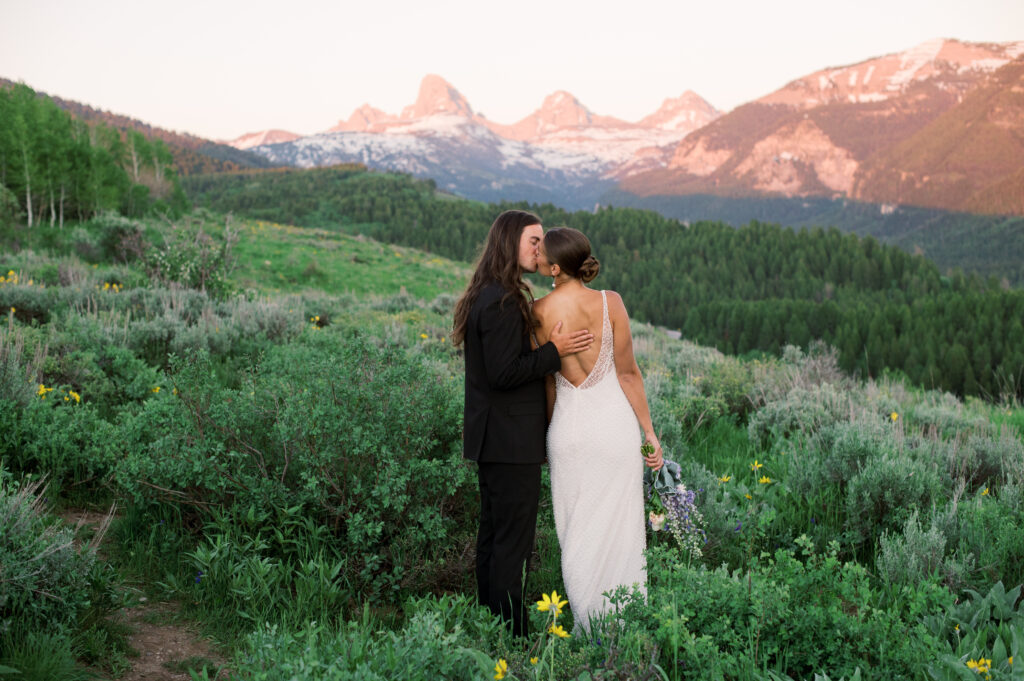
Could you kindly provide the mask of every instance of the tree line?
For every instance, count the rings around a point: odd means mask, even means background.
[[[518,207],[538,212],[547,227],[567,225],[587,233],[603,266],[597,285],[621,291],[633,317],[681,330],[687,338],[731,353],[778,352],[787,343],[805,346],[816,338],[837,347],[843,368],[873,377],[895,369],[920,385],[968,395],[1024,397],[1024,291],[956,271],[950,276],[941,273],[931,260],[832,228],[793,229],[756,222],[737,228],[714,222],[683,223],[646,210],[607,207],[594,212],[566,212],[554,206],[511,203],[494,205],[455,199],[438,193],[432,182],[348,166],[301,171],[248,173],[188,178],[186,188],[195,201],[212,208],[270,220],[358,233],[467,261],[475,259],[494,215],[507,208]]]
[[[0,89],[0,220],[20,218],[30,227],[42,221],[63,226],[65,220],[85,220],[100,212],[113,210],[129,216],[141,215],[153,210],[177,212],[186,206],[186,201],[166,145],[161,140],[150,140],[137,131],[122,131],[102,125],[90,125],[69,115],[48,98],[40,97],[29,87],[20,84]]]

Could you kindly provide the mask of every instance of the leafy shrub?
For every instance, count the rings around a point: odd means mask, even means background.
[[[823,425],[809,440],[806,446],[794,448],[792,455],[792,463],[789,467],[787,482],[796,493],[810,494],[827,485],[833,484],[842,490],[868,460],[896,452],[896,445],[889,427],[879,420],[844,421]]]
[[[20,321],[26,323],[34,322],[38,324],[44,324],[50,321],[57,295],[57,289],[50,287],[44,287],[34,283],[30,285],[26,283],[0,285],[0,310],[7,311],[14,307],[16,318]]]
[[[0,581],[0,633],[5,635],[44,631],[56,634],[69,633],[73,630],[81,613],[88,605],[90,571],[95,559],[93,553],[76,551],[72,541],[73,535],[71,529],[61,529],[57,523],[47,520],[43,511],[45,489],[38,483],[27,483],[16,489],[8,481],[0,480],[0,567],[3,577]]]
[[[1024,520],[1024,510],[1000,499],[993,498],[991,494],[984,496],[979,495],[972,499],[963,501],[957,508],[960,521],[959,534],[959,551],[974,556],[979,574],[976,578],[976,586],[1001,580],[1016,583],[1024,582],[1024,534],[1020,530]]]
[[[80,226],[76,226],[72,231],[70,239],[71,249],[77,256],[90,263],[97,263],[103,259],[103,252],[99,237],[96,232]]]
[[[745,421],[750,413],[756,406],[752,394],[754,387],[754,373],[753,364],[738,361],[733,358],[723,358],[723,361],[711,364],[707,371],[697,383],[703,395],[724,407],[723,411],[734,416],[741,422]]]
[[[983,416],[969,412],[956,397],[949,393],[929,393],[929,399],[913,407],[911,414],[913,420],[928,428],[934,429],[938,434],[944,437],[951,437],[961,432],[976,431],[986,431],[991,427],[988,421]]]
[[[0,439],[0,457],[16,470],[47,475],[56,483],[83,482],[109,473],[112,467],[107,448],[114,430],[108,422],[102,419],[94,405],[76,402],[64,391],[56,388],[44,398],[38,396],[24,408],[11,403],[0,402],[0,425],[4,426]]]
[[[43,358],[37,353],[34,360],[27,357],[30,350],[26,348],[27,338],[31,332],[13,325],[4,328],[0,324],[0,404],[6,404],[11,408],[24,406],[30,403],[35,396],[36,381]]]
[[[893,531],[902,526],[915,510],[925,510],[938,500],[943,487],[935,466],[913,458],[903,452],[869,459],[850,481],[846,493],[846,509],[851,539],[854,543],[871,545],[886,530]]]
[[[999,435],[989,435],[973,433],[968,436],[963,448],[966,454],[961,474],[966,480],[971,490],[992,484],[998,484],[1014,474],[1024,470],[1024,443],[1008,429],[1004,428]]]
[[[206,292],[216,298],[224,298],[233,290],[228,278],[234,266],[233,248],[239,238],[228,217],[220,236],[213,237],[204,230],[203,225],[195,225],[190,221],[178,226],[168,234],[164,234],[164,243],[147,249],[145,254],[149,273],[155,281],[165,284],[175,284],[188,288]]]
[[[907,518],[901,533],[883,532],[880,541],[880,549],[876,559],[876,566],[880,577],[884,582],[898,587],[906,585],[915,587],[931,579],[938,579],[948,585],[953,592],[958,592],[967,582],[968,574],[973,566],[971,557],[959,560],[952,556],[947,556],[947,537],[933,520],[926,531],[919,520],[919,514],[916,510]]]
[[[648,552],[649,620],[638,619],[635,624],[649,629],[662,646],[661,667],[681,671],[681,679],[741,678],[767,668],[798,678],[810,678],[814,672],[826,672],[835,676],[852,675],[858,667],[870,670],[873,678],[909,678],[921,675],[924,663],[933,658],[939,643],[920,623],[921,614],[949,604],[949,593],[928,586],[904,599],[903,606],[882,610],[872,607],[878,594],[872,590],[868,572],[857,564],[839,561],[835,544],[824,555],[811,551],[809,539],[799,539],[804,560],[785,550],[763,555],[749,570],[730,572],[725,569],[687,568],[658,550]]]
[[[404,290],[397,294],[381,298],[376,301],[371,305],[373,309],[380,310],[389,313],[407,312],[418,308],[420,303]]]
[[[436,679],[475,680],[492,678],[496,659],[475,647],[478,643],[458,626],[448,627],[444,617],[438,611],[424,611],[415,613],[402,628],[396,631],[373,629],[368,619],[345,624],[337,631],[312,623],[299,631],[287,631],[274,626],[263,627],[250,635],[232,666],[242,677],[260,681],[296,681],[317,680],[344,681],[398,679],[432,681]]]
[[[830,383],[805,389],[801,387],[794,388],[781,400],[770,402],[750,416],[748,431],[751,442],[763,448],[768,448],[774,442],[800,434],[808,435],[827,425],[835,424],[850,413],[849,399]]]
[[[324,330],[308,331],[295,343],[269,349],[264,359],[250,368],[240,389],[222,388],[211,374],[210,356],[201,351],[173,360],[172,375],[177,394],[165,391],[122,422],[118,480],[136,500],[163,496],[169,502],[199,507],[300,506],[331,528],[349,557],[345,578],[368,598],[378,598],[400,588],[423,588],[454,579],[461,584],[463,567],[454,560],[460,533],[470,527],[472,476],[458,456],[460,405],[455,387],[428,374],[399,351],[376,348],[354,332]]]
[[[453,294],[443,293],[436,296],[429,304],[429,309],[436,314],[441,315],[447,318],[452,316],[454,312],[454,307],[459,297]]]
[[[108,212],[99,215],[92,220],[88,226],[91,231],[96,234],[99,248],[103,260],[126,263],[141,259],[144,255],[149,245],[145,237],[144,228],[141,223],[112,212]]]

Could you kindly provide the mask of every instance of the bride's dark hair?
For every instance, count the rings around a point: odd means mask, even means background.
[[[533,300],[532,292],[522,277],[522,269],[519,263],[519,248],[522,232],[527,227],[541,224],[540,218],[533,213],[519,210],[507,210],[498,216],[490,228],[484,248],[468,287],[455,306],[452,339],[453,344],[457,347],[464,341],[469,313],[481,290],[491,282],[498,282],[505,290],[501,305],[514,301],[524,321],[524,329],[530,329],[535,325],[530,310]]]
[[[576,229],[565,227],[550,229],[545,235],[543,241],[544,250],[550,264],[558,264],[565,273],[586,283],[590,282],[598,275],[600,268],[600,263],[591,253],[591,244],[585,235]]]

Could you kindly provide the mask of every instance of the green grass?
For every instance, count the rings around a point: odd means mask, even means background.
[[[329,231],[282,225],[261,221],[244,221],[235,250],[238,265],[230,277],[239,289],[254,289],[267,293],[295,293],[314,291],[328,294],[391,295],[404,291],[415,298],[429,300],[441,293],[453,293],[462,290],[472,270],[464,264],[412,249],[384,244],[367,239]]]

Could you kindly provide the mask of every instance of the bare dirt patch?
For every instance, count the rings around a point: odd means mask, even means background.
[[[188,667],[199,670],[206,665],[210,678],[214,678],[216,671],[224,666],[223,657],[214,651],[209,641],[199,636],[193,627],[176,622],[177,606],[170,603],[145,603],[123,611],[124,620],[134,631],[129,640],[131,647],[139,653],[138,657],[129,658],[132,668],[121,677],[121,681],[190,681]],[[227,678],[228,674],[225,668],[216,678]]]
[[[118,621],[130,627],[129,647],[139,655],[128,657],[130,668],[122,675],[118,677],[120,681],[190,681],[189,669],[200,671],[205,667],[210,678],[227,679],[229,675],[223,656],[216,652],[210,640],[200,636],[194,625],[180,622],[178,605],[167,602],[148,602],[145,597],[140,597],[138,604],[121,610],[117,615]],[[97,558],[107,561],[104,551],[105,530],[109,522],[110,513],[83,509],[68,509],[58,515],[61,519],[76,530],[76,547],[86,543],[97,547]]]

